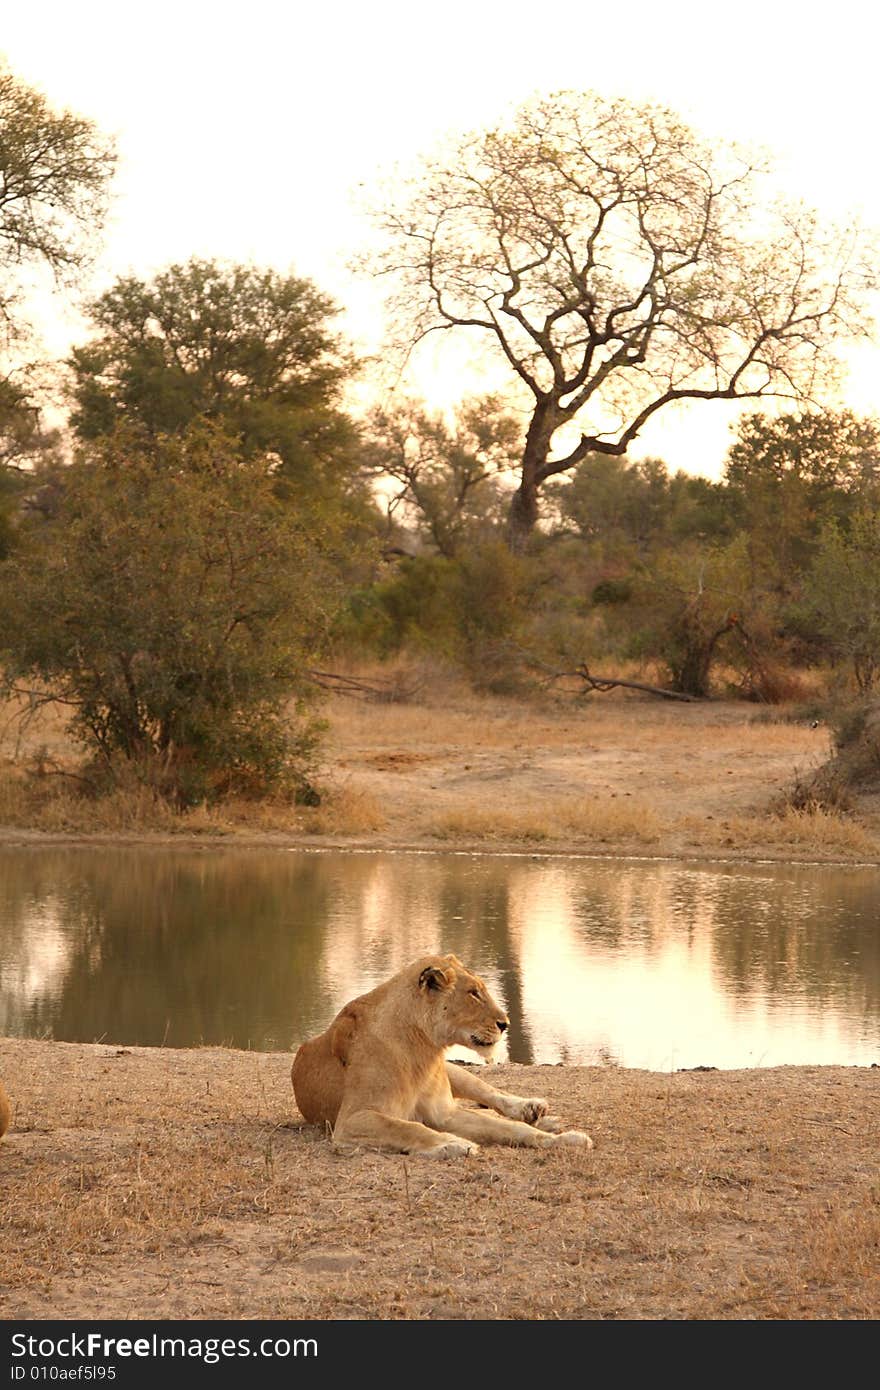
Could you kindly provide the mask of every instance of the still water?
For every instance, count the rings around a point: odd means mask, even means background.
[[[880,871],[868,868],[751,866],[499,856],[241,850],[0,848],[0,1035],[182,1047],[220,1043],[263,1050],[286,1049],[323,1028],[341,1005],[426,951],[453,951],[485,977],[512,1016],[507,1056],[518,1062],[607,1064],[663,1070],[704,1065],[721,1067],[880,1062]]]

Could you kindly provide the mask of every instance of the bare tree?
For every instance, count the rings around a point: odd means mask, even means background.
[[[0,315],[8,332],[15,334],[21,327],[14,313],[23,271],[29,267],[48,267],[59,280],[70,282],[94,254],[115,163],[113,144],[88,119],[53,110],[43,95],[0,66]]]
[[[537,521],[541,485],[591,453],[623,454],[653,415],[676,401],[781,397],[809,401],[835,368],[832,346],[864,331],[863,296],[876,283],[859,230],[823,229],[814,214],[769,199],[766,168],[732,148],[709,145],[668,110],[566,92],[522,107],[508,128],[468,136],[445,158],[427,161],[415,178],[399,187],[377,215],[387,241],[371,268],[392,277],[391,305],[408,350],[435,330],[468,329],[480,331],[508,364],[522,394],[533,401],[510,518],[512,543],[522,543]]]
[[[452,422],[410,401],[395,409],[377,408],[370,416],[364,444],[364,468],[369,474],[391,485],[386,502],[389,529],[400,516],[411,517],[433,547],[443,556],[453,557],[465,535],[491,528],[501,512],[499,480],[516,469],[521,445],[521,428],[518,419],[504,411],[498,397],[488,396],[462,402]]]
[[[40,92],[27,86],[0,64],[0,530],[9,534],[23,478],[32,478],[35,466],[56,462],[57,433],[45,427],[40,410],[46,387],[39,366],[28,360],[34,340],[27,300],[36,280],[50,271],[54,283],[72,286],[95,252],[115,163],[113,146],[88,119],[53,110]]]

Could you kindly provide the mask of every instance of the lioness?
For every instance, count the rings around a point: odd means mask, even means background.
[[[2,1083],[0,1081],[0,1140],[8,1129],[11,1123],[12,1113],[11,1107],[8,1096]]]
[[[469,1071],[445,1060],[445,1049],[456,1043],[488,1055],[510,1023],[480,978],[468,971],[454,955],[422,957],[376,988],[346,1005],[324,1033],[300,1045],[290,1072],[297,1104],[306,1121],[332,1126],[334,1147],[369,1146],[425,1157],[451,1157],[471,1154],[483,1141],[539,1147],[559,1143],[593,1146],[589,1135],[577,1130],[563,1130],[562,1122],[547,1113],[547,1102],[538,1098],[526,1099],[498,1091]],[[500,1112],[495,1114],[458,1104],[461,1099]]]

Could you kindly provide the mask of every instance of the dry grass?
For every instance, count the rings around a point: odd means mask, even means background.
[[[427,698],[415,705],[373,704],[335,698],[329,704],[331,748],[340,752],[367,742],[379,749],[385,746],[407,746],[442,749],[451,745],[490,749],[568,747],[574,737],[582,741],[585,735],[614,739],[633,735],[633,699],[625,695],[596,695],[576,701],[549,696],[539,701],[461,692],[447,704],[435,704]],[[638,701],[644,715],[642,735],[649,741],[662,740],[669,725],[684,724],[686,707]],[[747,729],[757,713],[755,707],[741,703],[738,727]],[[769,736],[780,739],[783,746],[790,741],[790,727],[781,723]],[[716,706],[719,732],[730,724],[722,712],[728,707]]]
[[[614,692],[580,701],[550,701],[539,705],[497,697],[464,696],[449,706],[375,705],[337,699],[330,702],[329,760],[354,767],[353,757],[362,749],[370,749],[375,757],[382,752],[418,751],[424,759],[445,760],[480,752],[537,757],[547,753],[604,752],[608,748],[683,760],[691,759],[695,750],[714,759],[789,758],[792,776],[804,756],[806,743],[804,722],[782,717],[769,723],[759,707],[740,702],[686,706],[623,695],[615,699]],[[811,737],[813,743],[827,744],[825,731]]]
[[[319,807],[311,809],[304,818],[304,827],[309,834],[319,835],[357,836],[382,830],[386,823],[386,815],[376,797],[368,791],[355,785],[343,784],[325,794]]]
[[[13,720],[0,714],[0,829],[61,836],[212,837],[269,842],[423,846],[480,845],[490,849],[529,846],[554,851],[579,850],[716,856],[880,860],[880,820],[865,806],[855,814],[786,805],[786,799],[829,755],[830,733],[780,706],[770,722],[765,708],[740,702],[675,704],[617,691],[581,699],[547,693],[530,700],[476,695],[447,678],[441,682],[424,679],[417,703],[377,703],[334,697],[328,701],[329,731],[323,766],[315,778],[323,799],[318,807],[295,806],[286,800],[231,800],[178,814],[144,788],[132,787],[98,801],[82,797],[76,780],[52,774],[52,769],[77,770],[58,711],[40,710],[21,739]],[[400,685],[415,682],[401,669]],[[51,775],[32,776],[35,765]]]
[[[875,829],[849,816],[816,806],[802,808],[787,807],[758,816],[733,816],[714,823],[708,830],[704,822],[697,825],[687,817],[682,824],[685,831],[698,831],[700,843],[750,850],[765,848],[793,851],[798,856],[807,855],[824,857],[835,856],[844,859],[877,858],[880,842]]]
[[[586,802],[571,800],[541,802],[512,811],[469,806],[448,811],[427,823],[427,832],[437,839],[470,841],[474,840],[527,842],[610,843],[633,841],[641,845],[654,844],[659,840],[662,827],[659,818],[651,807],[634,802]]]
[[[54,773],[35,775],[9,763],[0,765],[0,828],[38,830],[50,834],[95,834],[199,836],[229,836],[258,833],[314,836],[325,835],[356,836],[382,830],[386,818],[375,797],[364,789],[344,784],[324,790],[320,806],[313,808],[295,805],[288,799],[228,799],[214,806],[203,804],[179,812],[145,786],[122,788],[97,798],[82,795],[74,782]]]
[[[498,1067],[497,1083],[522,1094],[546,1094],[557,1112],[594,1133],[596,1150],[525,1151],[486,1147],[471,1160],[437,1165],[377,1154],[333,1156],[325,1136],[295,1119],[286,1054],[105,1047],[2,1039],[0,1064],[19,1113],[0,1153],[0,1316],[7,1318],[607,1318],[876,1318],[880,1311],[879,1072],[855,1068],[785,1068],[759,1071],[662,1074],[598,1068]]]
[[[100,798],[86,798],[77,790],[75,781],[57,773],[33,775],[9,763],[0,765],[0,825],[32,828],[48,832],[115,831],[126,833],[158,830],[171,833],[180,828],[181,817],[146,787],[124,788]]]

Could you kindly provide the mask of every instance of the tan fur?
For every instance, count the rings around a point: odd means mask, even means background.
[[[300,1045],[290,1073],[297,1104],[306,1121],[332,1127],[334,1145],[339,1148],[361,1146],[431,1157],[465,1156],[484,1142],[542,1147],[557,1143],[593,1146],[589,1136],[579,1130],[564,1131],[561,1121],[548,1115],[544,1099],[526,1099],[496,1090],[472,1072],[445,1060],[445,1050],[455,1043],[487,1055],[508,1026],[507,1016],[492,998],[482,980],[467,970],[454,955],[421,957],[377,988],[346,1005],[324,1033]],[[491,1114],[459,1101],[471,1102],[499,1113]]]
[[[10,1127],[12,1118],[12,1110],[8,1095],[1,1081],[0,1084],[0,1140]]]

